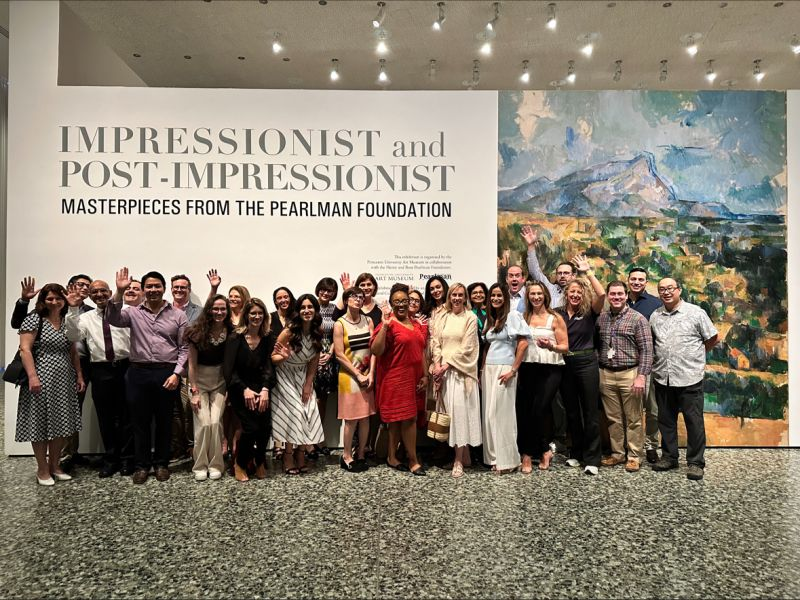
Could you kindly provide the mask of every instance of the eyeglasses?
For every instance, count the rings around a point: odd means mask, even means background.
[[[359,302],[363,302],[365,299],[366,298],[362,295],[352,295],[347,299],[351,300],[354,300]]]
[[[76,288],[87,288],[91,285],[89,283],[83,282],[74,282],[72,285]]]
[[[404,306],[408,306],[410,302],[407,298],[406,300],[396,300],[391,302],[392,305],[397,307]]]
[[[411,298],[408,302],[410,304],[414,304],[418,305],[422,303],[421,302],[419,299],[415,298]]]
[[[187,290],[190,288],[187,286],[173,285],[172,288],[174,290],[180,290],[178,291]]]
[[[663,287],[658,287],[658,291],[660,294],[663,293],[670,293],[678,289],[676,286],[667,286]]]

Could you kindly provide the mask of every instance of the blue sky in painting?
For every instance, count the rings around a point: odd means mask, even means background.
[[[720,202],[736,213],[784,213],[786,201],[786,113],[785,94],[781,92],[663,92],[641,91],[555,92],[501,92],[499,100],[499,145],[498,184],[500,188],[513,187],[532,177],[546,177],[553,180],[583,168],[616,160],[628,160],[645,151],[653,154],[659,174],[672,185],[678,199],[702,202]]]

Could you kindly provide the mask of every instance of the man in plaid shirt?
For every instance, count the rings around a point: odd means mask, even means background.
[[[651,373],[653,358],[653,347],[651,331],[647,319],[627,305],[628,292],[627,285],[621,281],[612,281],[607,287],[608,311],[604,311],[598,318],[596,325],[600,340],[599,360],[600,370],[600,391],[608,423],[612,454],[601,461],[602,466],[612,466],[626,462],[626,471],[635,472],[639,471],[644,442],[644,432],[642,427],[643,403],[647,377]],[[627,463],[626,458],[626,438],[627,442]]]

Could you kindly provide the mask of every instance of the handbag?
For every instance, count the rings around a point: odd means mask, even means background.
[[[16,386],[23,386],[28,384],[28,377],[21,359],[20,352],[18,349],[15,356],[5,369],[3,373],[3,380]],[[42,329],[43,320],[40,316],[36,337],[34,341],[34,349],[40,338]]]
[[[427,436],[437,441],[444,442],[448,441],[451,420],[450,416],[444,410],[441,398],[441,390],[437,390],[436,395],[436,410],[428,411]]]

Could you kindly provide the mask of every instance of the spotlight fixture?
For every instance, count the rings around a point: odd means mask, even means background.
[[[706,73],[705,77],[708,82],[713,84],[717,76],[714,67],[714,60],[708,60],[706,64]]]
[[[522,65],[522,72],[520,76],[520,81],[525,84],[528,84],[530,80],[529,66],[529,60],[523,60]]]
[[[576,77],[574,65],[575,61],[570,59],[568,62],[568,69],[566,79],[568,83],[573,84],[575,83]]]
[[[387,54],[388,50],[387,40],[388,36],[385,30],[381,29],[378,33],[378,41],[376,47],[376,52],[381,55]]]
[[[800,55],[800,37],[796,34],[792,36],[791,44],[791,48],[792,52],[796,55]]]
[[[599,37],[599,34],[595,33],[587,33],[577,37],[577,40],[580,46],[580,50],[582,54],[588,58],[591,58],[594,50],[594,45],[596,41]]]
[[[338,81],[340,79],[339,70],[339,60],[335,58],[331,60],[330,80],[334,82]]]
[[[435,4],[438,8],[438,15],[432,26],[434,30],[439,31],[441,30],[446,18],[444,9],[445,3],[440,1]]]
[[[661,82],[666,82],[668,75],[668,63],[667,59],[662,59],[660,62],[661,67],[660,71],[659,80]]]
[[[381,27],[385,18],[386,12],[386,3],[382,1],[377,2],[378,10],[376,17],[372,20],[372,24],[373,28],[377,29]]]
[[[487,56],[491,55],[492,51],[492,47],[490,41],[486,40],[481,46],[480,49],[480,53],[486,56]]]
[[[546,22],[547,28],[551,30],[555,30],[557,26],[556,11],[556,3],[550,3],[546,6],[548,6],[548,16]]]
[[[613,77],[613,81],[618,82],[621,80],[622,74],[622,63],[623,61],[619,59],[615,61],[615,69]]]
[[[283,51],[284,48],[280,41],[280,35],[277,31],[273,36],[272,47],[273,54],[277,54]]]
[[[385,66],[386,60],[382,58],[379,61],[380,68],[379,66],[378,82],[381,84],[386,84],[390,81],[387,73],[386,74]]]
[[[489,31],[494,31],[495,28],[499,19],[499,10],[500,2],[494,2],[492,6],[493,6],[493,16],[487,23],[485,28]]]
[[[480,80],[480,61],[476,59],[473,61],[472,80],[469,82],[468,89],[472,89],[477,86]]]
[[[761,69],[761,59],[757,59],[753,61],[753,75],[756,81],[756,82],[760,83],[763,79],[765,75]]]
[[[434,80],[436,79],[437,69],[437,62],[435,59],[431,59],[429,63],[429,71],[428,75],[429,79]]]
[[[693,57],[697,55],[699,49],[698,44],[699,40],[703,37],[701,33],[692,33],[684,35],[680,39],[684,46],[686,51],[689,55]]]

